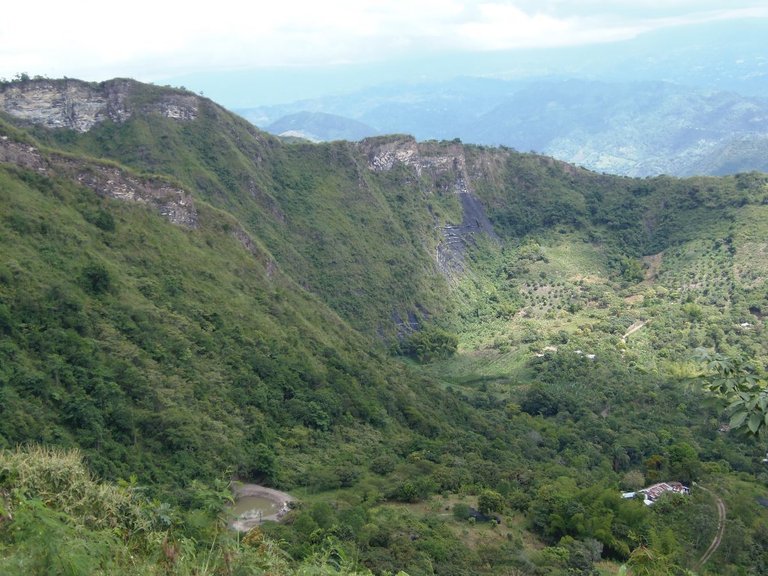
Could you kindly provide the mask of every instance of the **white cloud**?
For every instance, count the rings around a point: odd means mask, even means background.
[[[478,6],[478,17],[460,26],[458,31],[465,47],[477,50],[496,50],[523,47],[560,45],[564,39],[573,37],[578,29],[578,22],[573,19],[556,18],[540,12],[528,13],[513,5],[505,3],[486,3]]]
[[[626,39],[646,30],[688,22],[753,15],[768,17],[762,2],[716,2],[709,0],[600,0],[328,0],[324,2],[301,0],[244,3],[239,0],[219,0],[213,3],[143,0],[116,4],[86,0],[66,2],[47,0],[36,2],[13,2],[4,7],[0,28],[0,76],[10,77],[19,72],[56,76],[67,75],[97,80],[113,76],[133,76],[142,79],[216,69],[362,62],[440,50],[494,50],[520,47],[565,45]]]

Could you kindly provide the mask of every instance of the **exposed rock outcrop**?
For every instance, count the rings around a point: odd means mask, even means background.
[[[416,179],[429,174],[438,189],[440,182],[451,182],[452,192],[457,195],[462,207],[462,221],[456,224],[447,224],[442,227],[443,241],[437,246],[436,259],[438,267],[445,275],[450,276],[463,271],[464,253],[468,244],[472,242],[475,234],[483,234],[496,239],[495,233],[482,203],[472,190],[472,178],[468,172],[466,159],[463,146],[458,142],[443,143],[436,145],[432,143],[419,144],[411,137],[395,137],[371,138],[360,143],[368,160],[368,169],[377,172],[383,172],[391,170],[399,164],[414,169]]]
[[[86,133],[95,125],[108,120],[118,123],[126,122],[137,111],[153,114],[181,121],[194,120],[198,115],[200,98],[186,91],[165,89],[161,90],[126,79],[117,79],[99,83],[89,83],[72,79],[56,80],[40,79],[0,84],[0,110],[17,118],[52,129],[64,128]]]
[[[198,216],[193,199],[183,190],[160,179],[148,177],[141,177],[130,174],[116,166],[85,161],[57,154],[44,154],[31,145],[15,141],[7,136],[0,136],[0,163],[8,163],[44,174],[71,178],[102,196],[149,205],[167,219],[174,224],[190,228],[197,227]]]
[[[194,229],[197,225],[197,215],[192,198],[182,190],[163,181],[149,178],[140,178],[127,174],[119,168],[97,165],[82,165],[77,162],[72,162],[71,167],[76,173],[75,177],[80,183],[102,195],[122,200],[146,204],[153,207],[163,216],[172,223]]]
[[[414,138],[407,136],[397,136],[395,137],[372,138],[363,141],[361,145],[367,156],[369,169],[376,172],[382,172],[390,170],[398,164],[402,164],[413,168],[417,176],[421,176],[426,171],[439,171],[452,168],[458,153],[463,161],[463,155],[459,148],[452,147],[444,152],[448,153],[427,154],[424,145],[418,144]]]

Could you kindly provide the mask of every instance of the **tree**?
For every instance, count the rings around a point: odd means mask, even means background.
[[[669,472],[672,477],[684,483],[690,483],[698,478],[701,470],[701,466],[697,451],[694,447],[685,442],[678,442],[670,447],[668,451],[669,459]]]
[[[489,514],[502,511],[504,506],[504,499],[498,492],[488,489],[481,491],[478,498],[478,510],[483,514]]]
[[[453,516],[458,520],[467,520],[470,516],[471,509],[469,505],[465,503],[456,503],[452,509]]]
[[[455,354],[458,346],[458,337],[454,334],[449,333],[437,327],[428,327],[414,333],[403,342],[402,348],[405,353],[409,355],[414,356],[421,362],[429,362],[435,359],[448,358]]]
[[[111,288],[111,278],[109,272],[103,265],[96,263],[90,263],[83,268],[82,275],[83,287],[91,294],[96,295],[106,292]]]
[[[622,476],[621,484],[622,488],[632,491],[637,491],[645,486],[645,478],[643,473],[638,470],[630,470]]]
[[[552,416],[557,414],[559,410],[559,401],[554,394],[539,384],[535,384],[530,387],[522,401],[520,407],[522,411],[532,415]]]
[[[277,461],[276,455],[269,447],[261,442],[251,449],[250,466],[245,467],[243,471],[246,478],[266,482],[271,484],[275,482],[278,476]]]

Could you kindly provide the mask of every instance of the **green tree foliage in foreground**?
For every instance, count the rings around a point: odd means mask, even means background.
[[[754,363],[738,358],[732,358],[722,354],[712,353],[702,349],[698,353],[698,359],[706,365],[707,373],[703,375],[706,389],[727,402],[727,409],[730,415],[729,427],[744,430],[753,435],[765,438],[768,427],[768,384]]]

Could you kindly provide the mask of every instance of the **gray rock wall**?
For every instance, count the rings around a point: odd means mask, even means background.
[[[109,120],[118,123],[125,122],[138,110],[181,121],[194,120],[198,114],[200,99],[193,94],[180,92],[170,93],[166,91],[159,93],[156,98],[136,98],[137,90],[152,90],[131,80],[118,79],[98,84],[69,79],[61,80],[42,79],[16,82],[0,85],[0,110],[17,118],[52,129],[69,129],[86,133],[96,124]]]

